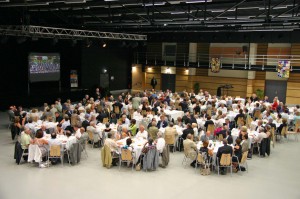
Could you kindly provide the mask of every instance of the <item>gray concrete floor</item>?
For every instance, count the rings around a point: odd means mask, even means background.
[[[25,199],[54,198],[72,199],[79,198],[128,198],[133,199],[138,198],[149,199],[155,198],[159,199],[190,198],[246,198],[300,199],[300,190],[299,192],[300,178],[299,166],[300,160],[299,152],[300,146],[300,142],[291,141],[287,143],[277,144],[270,157],[263,158],[253,157],[253,159],[248,161],[249,169],[249,173],[245,172],[234,173],[232,177],[230,175],[220,176],[214,173],[208,176],[204,176],[195,173],[194,169],[188,166],[185,169],[181,164],[183,156],[183,152],[177,152],[171,155],[171,161],[169,165],[166,169],[159,168],[158,170],[153,172],[133,171],[122,167],[120,172],[116,167],[109,169],[103,168],[100,161],[100,150],[94,148],[88,147],[88,158],[83,157],[79,165],[73,166],[65,165],[64,167],[57,165],[41,169],[34,164],[24,163],[17,166],[13,158],[14,148],[14,142],[11,141],[10,132],[7,128],[8,126],[8,121],[6,113],[0,113],[0,199],[8,199],[21,198]]]

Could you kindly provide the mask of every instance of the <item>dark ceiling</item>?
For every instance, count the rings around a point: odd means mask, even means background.
[[[103,31],[125,32],[136,33],[181,32],[238,32],[261,31],[290,31],[299,30],[300,25],[299,0],[193,0],[165,1],[161,0],[157,1],[141,0],[60,0],[56,1],[42,0],[0,0],[0,25],[34,25],[96,30]]]

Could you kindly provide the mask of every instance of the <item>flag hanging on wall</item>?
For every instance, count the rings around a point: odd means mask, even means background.
[[[277,73],[278,77],[285,78],[289,78],[290,68],[290,61],[284,60],[279,60],[278,63],[277,69]]]
[[[211,72],[216,73],[218,73],[220,70],[220,59],[218,58],[211,58],[210,64],[211,66]]]

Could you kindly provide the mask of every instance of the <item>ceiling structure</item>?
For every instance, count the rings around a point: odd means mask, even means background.
[[[177,1],[169,0],[81,0],[59,0],[55,1],[45,0],[0,0],[0,25],[28,25],[79,29],[101,31],[121,32],[145,34],[163,32],[239,32],[262,31],[292,31],[300,29],[300,0],[181,0]]]

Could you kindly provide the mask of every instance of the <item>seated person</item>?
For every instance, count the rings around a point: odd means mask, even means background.
[[[133,137],[134,136],[135,136],[137,132],[136,120],[135,119],[131,119],[130,126],[129,124],[129,129],[128,129]]]
[[[210,156],[210,155],[214,155],[212,153],[212,149],[208,149],[209,142],[210,141],[206,140],[203,142],[203,146],[200,148],[199,152],[202,153],[206,153],[207,157],[208,160]]]
[[[207,120],[204,125],[204,126],[206,130],[209,124],[213,124],[214,126],[214,122],[211,120],[211,116],[207,116]]]
[[[126,139],[126,145],[125,145],[121,148],[126,149],[127,149],[131,151],[133,151],[133,148],[131,144],[132,144],[132,140],[133,139],[130,138]]]
[[[152,125],[148,130],[149,136],[154,140],[156,140],[158,132],[159,132],[159,130],[156,125],[156,122],[154,121],[153,120]]]
[[[126,126],[123,126],[122,129],[121,135],[121,139],[124,139],[130,137],[130,132],[129,134],[128,130]]]
[[[139,126],[139,131],[136,135],[137,140],[138,139],[143,138],[141,139],[146,139],[147,141],[148,137],[148,133],[149,132],[145,131],[145,127],[142,125]]]
[[[112,155],[112,156],[117,153],[118,153],[118,145],[116,141],[112,139],[112,134],[110,131],[107,135],[107,139],[105,139],[104,145],[108,146],[110,148]],[[113,161],[112,164],[113,166],[117,166],[118,159],[114,158],[111,160]]]
[[[277,134],[281,135],[281,132],[284,127],[287,127],[287,119],[283,118],[285,119],[282,119],[282,124],[280,124],[280,125],[277,129]],[[284,134],[285,139],[286,138],[286,134]]]
[[[52,134],[51,132],[51,138],[48,142],[49,146],[49,148],[52,146],[58,146],[56,145],[60,146],[61,153],[62,151],[63,153],[62,141],[58,139],[57,140],[57,135],[54,131]],[[51,164],[55,164],[61,159],[59,158],[51,158],[50,161],[51,159]]]
[[[231,135],[231,131],[226,131],[226,138],[224,139],[226,139],[228,144],[233,144],[233,139]]]
[[[230,154],[232,156],[233,151],[232,147],[228,145],[228,143],[226,139],[223,139],[223,142],[224,146],[220,147],[219,148],[217,152],[217,153],[216,157],[217,156],[219,161],[221,160],[222,154]],[[221,174],[221,175],[225,175],[226,173],[226,168],[222,167],[220,168]]]
[[[70,150],[71,147],[73,143],[76,143],[77,141],[76,137],[73,135],[72,134],[68,129],[66,132],[67,139],[66,144],[66,149],[69,150]]]
[[[194,136],[194,131],[191,124],[189,122],[186,126],[186,128],[187,129],[183,130],[183,133],[181,137],[184,139],[186,139],[188,134],[192,134],[190,135]]]
[[[210,131],[208,131],[203,135],[201,136],[200,140],[203,142],[207,140],[213,140],[213,136]]]
[[[21,147],[24,153],[27,153],[28,152],[28,148],[31,141],[31,137],[30,136],[31,132],[30,128],[25,127],[24,131],[25,132],[21,134],[21,139],[20,141]],[[24,156],[24,160],[26,161],[27,159],[28,158]]]
[[[197,152],[195,151],[197,151],[197,147],[195,142],[193,142],[193,136],[190,134],[188,134],[186,138],[183,142],[185,156],[189,158],[194,161],[190,164],[190,166],[195,167],[196,161]]]
[[[35,144],[38,145],[41,151],[42,155],[42,157],[46,157],[48,150],[48,141],[44,139],[43,138],[44,133],[43,132],[41,129],[37,130],[36,135],[36,136],[32,141],[31,139],[31,144]]]
[[[242,152],[241,139],[237,138],[236,141],[236,143],[234,147],[234,157],[232,157],[233,170],[234,172],[238,172],[238,160],[240,163],[242,156]]]
[[[105,126],[105,128],[102,134],[102,136],[104,139],[107,138],[107,134],[113,130],[110,128],[110,123],[106,123]]]

